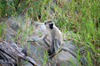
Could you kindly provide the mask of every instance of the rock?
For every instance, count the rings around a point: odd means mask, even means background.
[[[21,65],[22,58],[24,60],[30,62],[32,65],[36,65],[37,66],[36,62],[31,58],[30,57],[25,55],[22,51],[23,49],[17,46],[15,43],[12,42],[8,42],[5,40],[3,42],[0,42],[0,53],[2,57],[0,60],[3,60],[3,57],[6,61],[3,61],[6,64],[8,62],[8,63],[10,62],[14,64],[17,64],[17,61],[18,61],[19,65]],[[6,62],[6,61],[8,61]],[[6,59],[5,58],[6,58]]]
[[[3,40],[3,38],[0,38],[0,42],[4,41]]]
[[[72,62],[70,60],[72,59],[75,64],[77,62],[76,58],[67,51],[62,51],[58,53],[57,56],[54,57],[56,62],[57,66],[62,66],[62,64],[69,65],[67,66],[72,65]]]
[[[22,66],[34,66],[30,63],[28,62],[24,65]]]
[[[36,64],[43,65],[43,61],[42,63],[43,60],[44,54],[43,52],[46,50],[44,48],[39,45],[36,44],[32,45],[34,44],[29,44],[29,56],[33,58],[34,58],[34,60],[38,63]]]
[[[6,39],[8,41],[14,42],[14,41],[10,35],[6,33],[4,37],[4,39]]]
[[[14,22],[10,27],[17,32],[17,31],[20,26],[21,25],[17,22]]]
[[[77,60],[75,56],[72,55],[71,53],[67,51],[65,51],[63,50],[59,52],[58,54],[52,59],[57,62],[55,63],[57,66],[62,66],[64,64],[64,66],[68,65],[69,66],[72,65],[74,63],[76,65],[77,64]],[[74,50],[76,51],[76,48],[75,45],[72,43],[72,40],[67,40],[66,43],[61,47],[65,49],[68,49],[74,53],[76,53],[73,51]],[[73,60],[73,63],[72,63]],[[72,60],[72,61],[71,61]]]
[[[17,17],[9,18],[7,19],[7,21],[6,21],[8,25],[10,26],[13,30],[17,31],[19,27],[21,27],[20,22],[19,22],[19,18],[18,17],[16,18]],[[17,18],[18,18],[18,19]]]
[[[61,46],[65,49],[69,48],[71,50],[75,52],[76,52],[77,49],[73,41],[74,40],[67,40],[63,46]]]

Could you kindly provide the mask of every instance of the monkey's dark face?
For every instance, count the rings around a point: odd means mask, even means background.
[[[45,26],[51,29],[53,29],[54,23],[55,22],[46,23],[46,22],[43,24],[47,25]]]
[[[51,24],[49,24],[49,28],[52,29],[53,29],[53,23]]]

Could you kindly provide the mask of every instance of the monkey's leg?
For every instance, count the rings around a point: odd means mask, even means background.
[[[48,51],[50,57],[51,55],[51,59],[54,54],[55,54],[54,49],[54,32],[55,31],[51,30],[51,42],[50,49]]]
[[[46,39],[44,39],[44,41],[49,48],[50,46],[50,42]]]
[[[48,49],[49,56],[52,56],[54,53],[54,44],[51,44],[49,51]]]
[[[50,53],[53,54],[54,42],[54,38],[55,34],[54,36],[54,30],[52,28],[51,33],[51,42],[50,49]]]
[[[54,41],[54,48],[56,53],[58,51],[60,47],[60,45],[59,47],[60,43],[56,38]]]
[[[54,39],[54,44],[53,45],[55,46],[51,46],[53,50],[51,51],[49,50],[48,52],[51,59],[56,53],[59,49],[60,47],[60,43],[58,39]]]

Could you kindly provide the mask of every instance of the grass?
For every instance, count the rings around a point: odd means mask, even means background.
[[[47,19],[51,19],[55,21],[56,25],[63,33],[64,34],[69,31],[72,31],[71,38],[72,39],[76,41],[78,43],[77,46],[83,46],[85,47],[85,51],[84,51],[86,54],[86,62],[88,63],[87,66],[91,65],[94,66],[94,65],[96,66],[100,65],[100,12],[99,14],[100,10],[100,1],[98,0],[76,0],[78,1],[73,0],[69,2],[66,1],[65,3],[61,3],[61,0],[57,0],[57,6],[55,2],[53,5],[53,7],[51,5],[53,0],[33,0],[35,1],[30,0],[26,0],[24,1],[20,3],[19,3],[18,7],[19,9],[17,13],[20,14],[22,10],[23,11],[25,12],[23,13],[27,13],[26,20],[28,20],[27,17],[34,22],[34,21],[39,20],[38,15],[42,16],[41,17],[41,20],[42,22]],[[14,12],[14,5],[12,4],[16,4],[13,2],[7,6],[7,10],[3,12],[4,9],[2,8],[5,8],[4,4],[6,4],[6,2],[2,2],[4,3],[3,5],[1,0],[0,4],[1,2],[2,7],[0,7],[0,15],[1,13],[0,17],[4,18],[7,15],[16,15],[16,12]],[[24,39],[24,38],[27,34],[31,34],[30,33],[33,28],[32,26],[31,28],[29,24],[28,26],[26,22],[25,25],[26,23],[25,30],[22,30],[22,28],[18,30],[16,37],[17,39],[17,37],[20,33],[22,38],[20,40],[21,44],[23,43]],[[49,8],[50,9],[53,8],[54,10],[55,14],[54,12],[52,16],[51,16]],[[79,54],[79,50],[77,50],[77,57],[78,61],[80,56],[81,58],[80,52]],[[49,9],[45,12],[44,8],[45,8],[46,5]],[[46,62],[46,58],[44,56],[44,64],[43,64],[44,66]],[[67,35],[67,39],[70,39],[69,35]],[[2,28],[0,25],[0,35],[1,33],[1,28]],[[25,4],[24,5],[20,4],[22,3],[25,2]],[[73,37],[74,34],[76,34],[76,37]],[[21,24],[22,23],[22,19],[20,19]],[[27,30],[27,28],[30,28],[30,30]],[[27,9],[27,10],[24,9],[28,8]],[[45,54],[44,54],[45,56],[47,55]],[[80,62],[79,63],[80,65]]]

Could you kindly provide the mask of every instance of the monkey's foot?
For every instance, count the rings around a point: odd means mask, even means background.
[[[48,54],[50,57],[50,58],[54,57],[55,53],[54,51],[52,52],[51,53],[50,49],[48,49]]]

